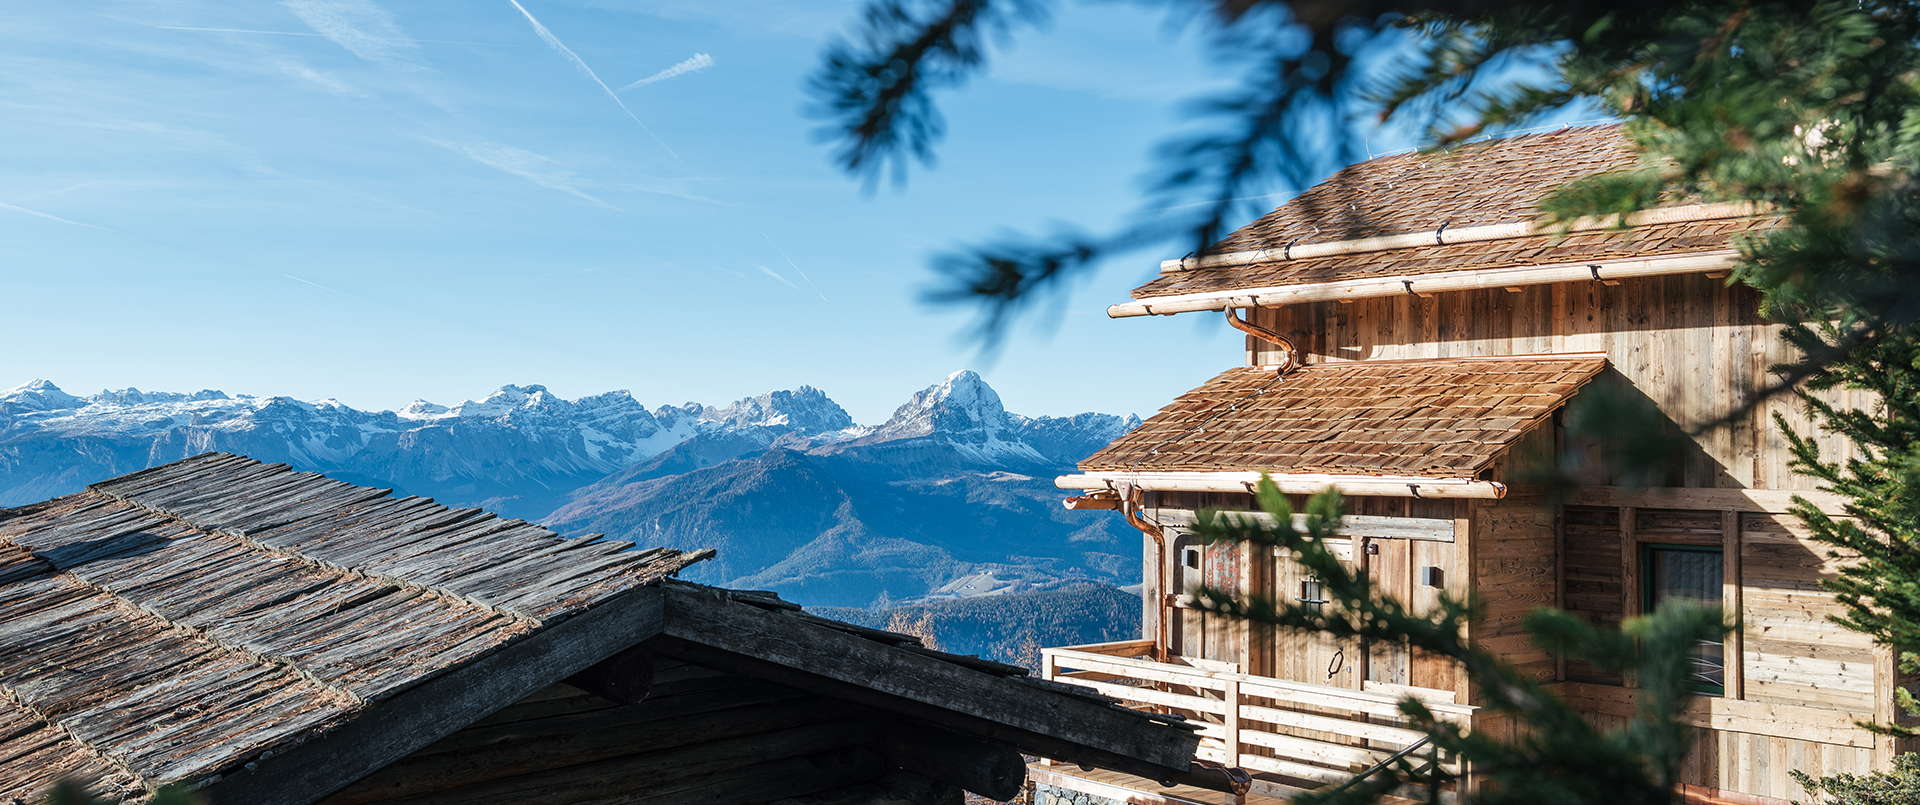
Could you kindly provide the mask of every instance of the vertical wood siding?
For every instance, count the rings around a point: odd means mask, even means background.
[[[1605,352],[1622,382],[1641,393],[1681,428],[1706,423],[1735,407],[1773,379],[1766,367],[1796,357],[1778,335],[1780,327],[1759,317],[1757,293],[1699,274],[1629,279],[1616,286],[1586,282],[1443,293],[1432,297],[1402,296],[1294,305],[1257,311],[1257,323],[1295,339],[1308,362]],[[1815,485],[1788,468],[1785,442],[1772,419],[1778,412],[1801,434],[1815,434],[1824,455],[1837,458],[1852,454],[1845,440],[1819,433],[1789,395],[1768,400],[1741,423],[1692,437],[1693,447],[1660,481],[1667,486],[1769,489],[1811,489]],[[1274,346],[1249,338],[1249,348],[1256,363],[1278,362]],[[1863,405],[1871,399],[1864,392],[1834,391],[1827,396],[1845,405]],[[1617,486],[1621,479],[1595,478],[1591,483]]]

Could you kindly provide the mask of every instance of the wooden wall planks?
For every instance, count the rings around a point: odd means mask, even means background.
[[[1606,352],[1621,381],[1644,395],[1680,426],[1700,425],[1717,417],[1772,380],[1766,366],[1792,360],[1792,348],[1778,337],[1779,326],[1760,319],[1756,293],[1700,274],[1628,279],[1615,286],[1592,282],[1529,286],[1516,294],[1500,288],[1442,293],[1432,297],[1387,297],[1259,309],[1255,322],[1295,339],[1307,362]],[[1812,489],[1814,484],[1790,471],[1784,441],[1772,419],[1777,412],[1799,432],[1815,435],[1825,457],[1851,456],[1850,444],[1817,431],[1790,396],[1767,401],[1742,422],[1692,438],[1694,445],[1663,481],[1669,486],[1772,489]],[[1276,363],[1275,348],[1250,338],[1247,346],[1256,363]],[[1863,405],[1871,399],[1862,391],[1833,391],[1825,396],[1846,405]],[[1591,483],[1614,486],[1620,479],[1595,479]]]
[[[1598,623],[1616,623],[1638,586],[1621,580],[1622,569],[1631,566],[1635,541],[1732,546],[1738,553],[1723,563],[1739,575],[1731,599],[1740,607],[1744,633],[1729,641],[1740,661],[1724,698],[1709,704],[1746,708],[1781,706],[1795,713],[1780,720],[1759,719],[1733,714],[1702,729],[1687,763],[1682,783],[1783,799],[1803,794],[1785,773],[1796,768],[1817,776],[1874,768],[1875,745],[1871,736],[1834,726],[1812,737],[1797,737],[1795,725],[1813,721],[1817,713],[1832,713],[1827,720],[1843,726],[1873,720],[1884,684],[1884,651],[1875,649],[1870,639],[1826,620],[1842,610],[1831,595],[1819,589],[1818,580],[1835,572],[1841,563],[1825,556],[1828,549],[1811,542],[1796,518],[1788,514],[1569,506],[1564,509],[1562,570],[1565,580],[1565,608]],[[1586,696],[1621,690],[1619,678],[1596,673],[1580,662],[1568,662],[1566,676],[1573,683],[1586,683]],[[1616,722],[1621,713],[1608,714],[1603,706],[1594,718],[1603,724]],[[1832,744],[1842,733],[1852,745]]]
[[[1473,637],[1478,643],[1499,653],[1510,663],[1541,680],[1551,681],[1557,669],[1554,657],[1534,645],[1522,622],[1536,608],[1553,606],[1555,585],[1554,537],[1555,511],[1545,498],[1534,496],[1512,496],[1498,501],[1474,501],[1471,534],[1474,553],[1471,581],[1485,608],[1482,618],[1473,625]]]
[[[454,803],[533,802],[549,805],[605,801],[611,795],[625,802],[682,802],[697,785],[786,759],[818,755],[872,743],[884,733],[882,722],[870,710],[758,680],[667,660],[658,660],[653,694],[638,704],[618,705],[562,684],[553,685],[400,760],[319,801],[316,805],[450,805]],[[853,767],[843,775],[772,786],[770,800],[854,782],[864,774]]]

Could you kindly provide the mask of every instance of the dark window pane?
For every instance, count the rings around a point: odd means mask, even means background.
[[[1722,556],[1718,550],[1708,550],[1649,547],[1645,571],[1650,611],[1669,599],[1687,600],[1706,606],[1719,606],[1722,601]],[[1694,682],[1710,688],[1724,688],[1724,644],[1718,640],[1701,643],[1694,651]]]
[[[1653,600],[1657,603],[1668,598],[1685,598],[1711,605],[1718,605],[1722,599],[1722,560],[1719,552],[1696,551],[1655,548],[1651,551],[1651,581]]]

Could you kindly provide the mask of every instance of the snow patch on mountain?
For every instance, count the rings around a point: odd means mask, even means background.
[[[758,427],[810,434],[834,432],[855,426],[851,416],[840,406],[817,388],[804,385],[792,390],[778,390],[739,400],[724,408],[706,408],[699,414],[700,420],[726,428]]]

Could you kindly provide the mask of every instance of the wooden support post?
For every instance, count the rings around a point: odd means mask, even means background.
[[[1890,725],[1897,724],[1899,712],[1895,700],[1894,690],[1899,680],[1896,647],[1875,643],[1873,651],[1875,685],[1874,718],[1875,723]],[[1880,735],[1875,738],[1873,758],[1873,771],[1891,772],[1894,758],[1899,753],[1901,741],[1887,735]]]
[[[1566,567],[1565,558],[1567,554],[1565,519],[1565,506],[1557,506],[1554,515],[1554,587],[1552,607],[1562,610],[1567,609],[1566,592]],[[1567,663],[1565,653],[1555,653],[1555,682],[1564,682],[1567,677]],[[1558,294],[1559,286],[1555,287]]]
[[[1742,544],[1739,511],[1727,510],[1722,514],[1723,548],[1723,611],[1742,624],[1727,635],[1723,646],[1724,680],[1724,698],[1737,700],[1744,699],[1744,616],[1742,588]]]
[[[1478,539],[1472,528],[1473,516],[1477,508],[1472,500],[1457,500],[1455,504],[1454,541],[1458,564],[1463,570],[1461,582],[1473,581],[1478,568],[1475,549]],[[1454,687],[1456,701],[1467,704],[1477,704],[1478,690],[1469,678],[1463,664],[1456,663],[1456,679]],[[1468,625],[1469,633],[1463,637],[1470,641],[1477,637]],[[1471,787],[1469,782],[1463,778],[1463,793],[1469,792]]]
[[[1059,671],[1057,656],[1043,651],[1041,659],[1040,678],[1045,680],[1056,681]],[[1042,765],[1049,766],[1056,765],[1057,761],[1049,757],[1040,757],[1039,761]],[[1151,639],[1152,632],[1145,633]],[[1151,585],[1151,580],[1143,586]],[[1147,607],[1149,612],[1155,608]]]
[[[1226,709],[1224,721],[1225,766],[1238,767],[1240,763],[1239,759],[1242,752],[1240,737],[1240,707],[1241,701],[1239,680],[1228,678],[1224,683],[1224,702]]]
[[[1622,620],[1642,614],[1638,563],[1639,553],[1635,537],[1636,508],[1631,507],[1619,507],[1619,529],[1621,553],[1622,585],[1622,603],[1621,610]],[[1623,686],[1630,688],[1638,687],[1636,676],[1629,670],[1623,674]]]

